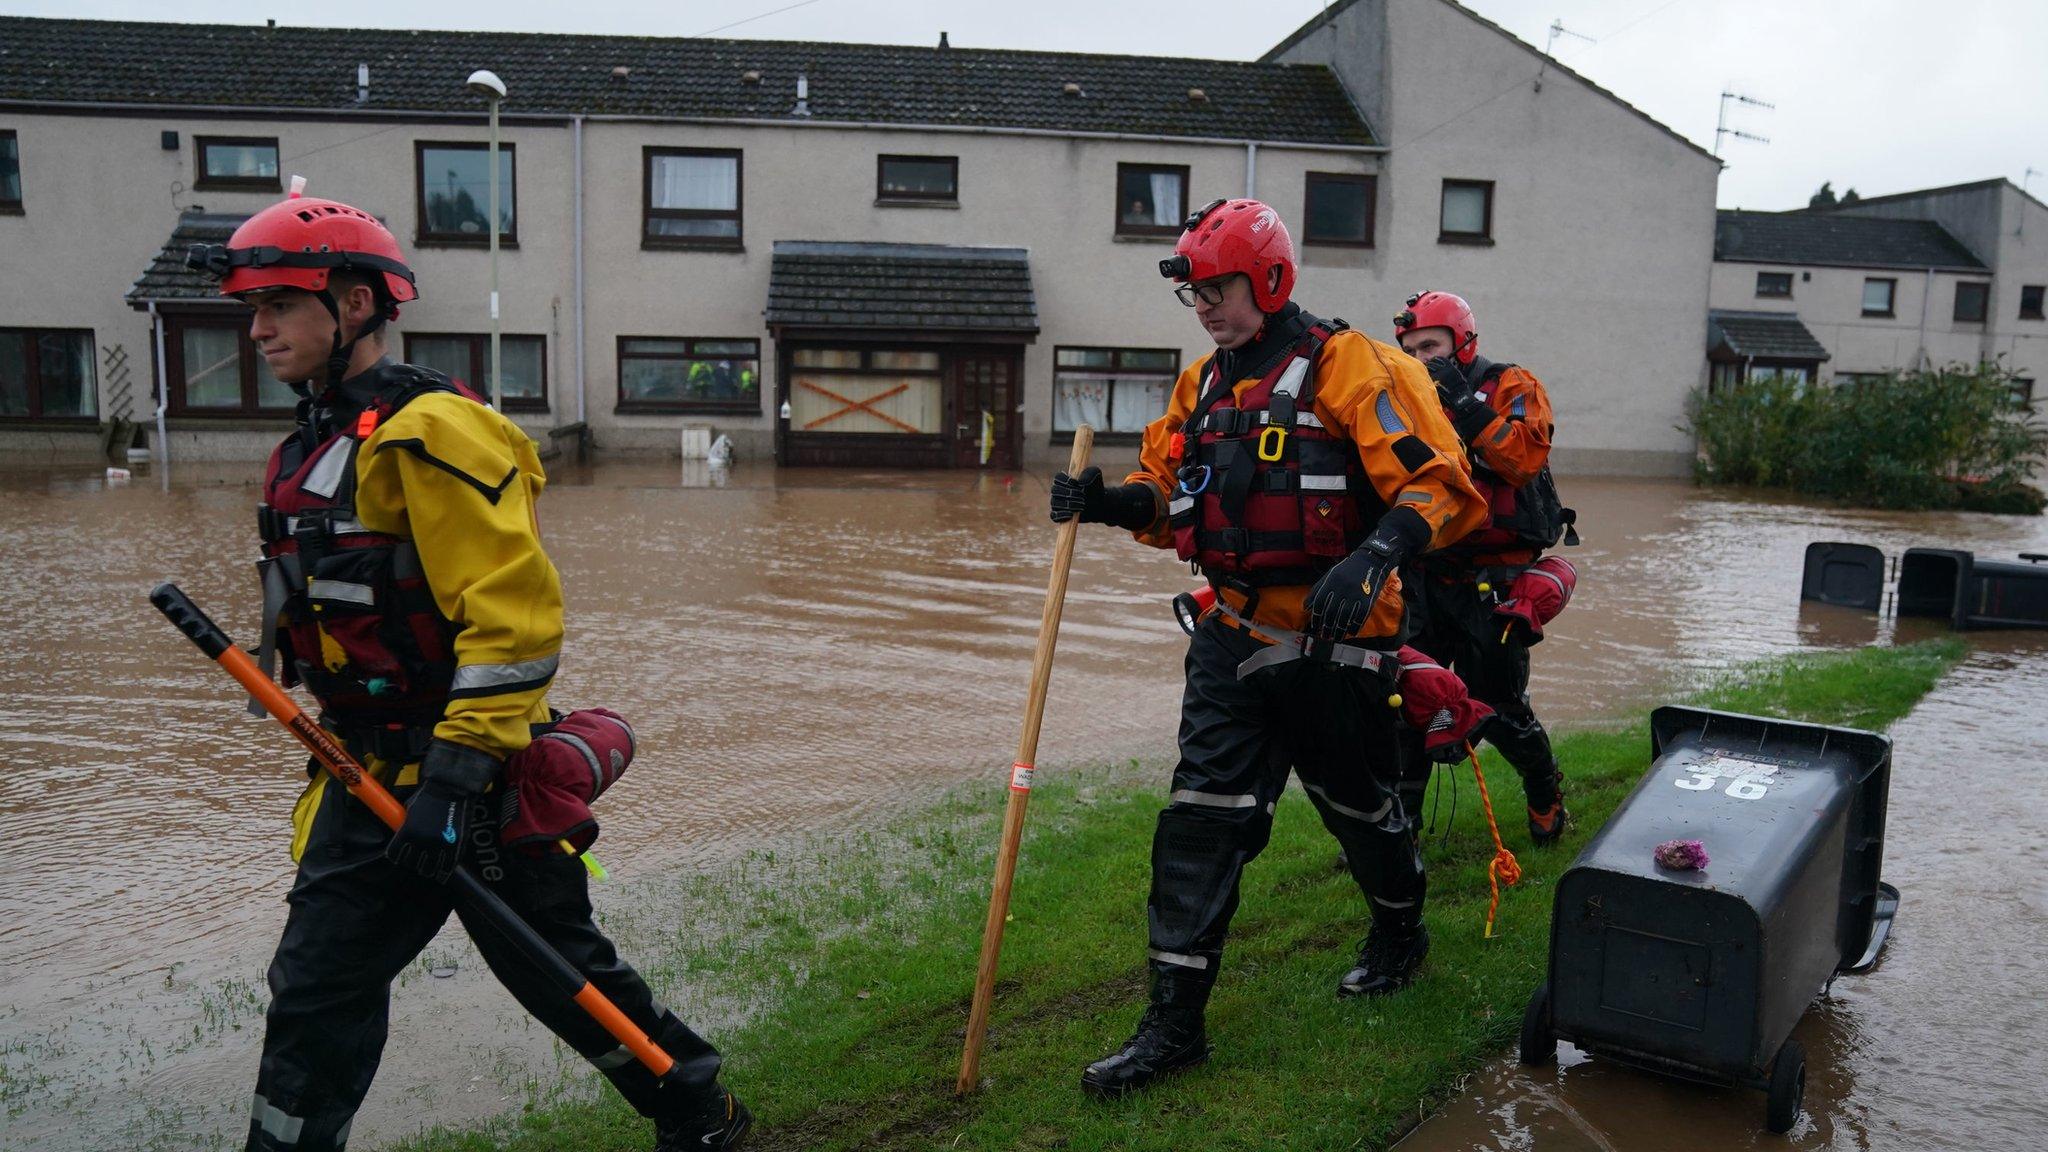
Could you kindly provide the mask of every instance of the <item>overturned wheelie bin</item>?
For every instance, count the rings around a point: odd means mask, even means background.
[[[1663,707],[1652,713],[1653,766],[1555,887],[1548,981],[1534,993],[1525,1015],[1520,1054],[1524,1063],[1548,1063],[1561,1036],[1587,1051],[1679,1077],[1765,1089],[1767,1128],[1784,1133],[1796,1120],[1804,1085],[1804,1055],[1789,1034],[1835,973],[1873,964],[1897,904],[1897,893],[1879,882],[1891,752],[1889,739],[1873,733],[1683,707]]]

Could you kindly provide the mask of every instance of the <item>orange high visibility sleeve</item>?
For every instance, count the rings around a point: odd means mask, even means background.
[[[1355,332],[1344,332],[1329,341],[1317,377],[1316,410],[1328,429],[1345,431],[1356,443],[1365,471],[1383,503],[1390,509],[1407,503],[1424,518],[1432,531],[1428,551],[1449,545],[1484,524],[1488,511],[1465,466],[1463,447],[1437,399],[1434,385],[1422,364],[1394,347]]]
[[[1168,513],[1170,495],[1177,482],[1177,471],[1183,461],[1174,451],[1175,435],[1195,407],[1211,357],[1206,356],[1182,370],[1170,395],[1166,414],[1147,425],[1142,436],[1139,469],[1126,476],[1125,483],[1146,483],[1155,489],[1158,514],[1152,524],[1132,534],[1139,542],[1161,548],[1170,548],[1172,544]],[[1248,384],[1240,382],[1235,391],[1241,391]]]
[[[1503,371],[1487,401],[1500,415],[1474,438],[1470,446],[1472,455],[1516,489],[1530,482],[1546,466],[1554,431],[1552,410],[1542,383],[1531,373],[1515,365]]]

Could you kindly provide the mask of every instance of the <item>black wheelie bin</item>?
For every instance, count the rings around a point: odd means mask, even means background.
[[[1796,1120],[1804,1085],[1804,1055],[1789,1034],[1836,973],[1873,964],[1896,907],[1897,893],[1879,882],[1891,752],[1888,738],[1867,732],[1684,707],[1662,707],[1651,714],[1653,765],[1559,881],[1555,890],[1548,976],[1525,1012],[1520,1055],[1525,1064],[1552,1061],[1560,1036],[1589,1052],[1684,1078],[1765,1089],[1768,1129],[1784,1133]],[[1699,841],[1709,858],[1703,869],[1675,871],[1655,861],[1658,845],[1675,840]]]

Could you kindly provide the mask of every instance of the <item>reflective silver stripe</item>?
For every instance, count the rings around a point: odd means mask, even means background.
[[[1168,964],[1197,969],[1206,969],[1210,966],[1207,958],[1153,949],[1147,951],[1148,958]]]
[[[335,580],[313,579],[308,581],[308,595],[314,599],[336,600],[368,606],[375,606],[375,589],[369,585]]]
[[[1417,902],[1413,900],[1403,901],[1389,901],[1376,897],[1372,897],[1373,902],[1383,907],[1394,909],[1413,907]]]
[[[1382,390],[1376,399],[1375,406],[1376,415],[1383,432],[1389,435],[1395,435],[1408,432],[1408,428],[1401,419],[1388,392]]]
[[[594,714],[596,719],[600,719],[617,727],[623,732],[628,744],[627,755],[630,757],[637,753],[637,742],[632,729],[629,724],[622,719],[602,714]]]
[[[1401,493],[1397,500],[1397,504],[1410,503],[1426,505],[1432,503],[1434,498],[1432,493],[1416,490],[1409,490]]]
[[[1268,646],[1239,664],[1235,675],[1241,680],[1264,668],[1305,657],[1308,638],[1302,633],[1252,622],[1230,607],[1228,603],[1219,599],[1216,605],[1220,611],[1243,626],[1254,638],[1267,642]],[[1379,673],[1393,654],[1357,646],[1340,644],[1332,648],[1328,656],[1328,661]]]
[[[301,486],[303,490],[325,498],[332,498],[336,493],[352,462],[357,443],[351,439],[343,438],[332,442],[309,472]]]
[[[1557,587],[1561,595],[1568,600],[1570,592],[1559,577],[1550,572],[1535,568],[1525,569],[1526,574],[1538,576],[1551,582]]]
[[[1273,386],[1271,393],[1277,395],[1295,396],[1308,371],[1310,364],[1308,357],[1296,355]]]
[[[1229,795],[1208,793],[1189,789],[1180,789],[1171,793],[1169,802],[1226,809],[1236,809],[1256,807],[1258,803],[1256,796],[1251,794],[1237,794]]]
[[[549,656],[540,659],[508,664],[481,664],[465,665],[458,668],[451,683],[451,691],[459,691],[498,688],[551,678],[556,672],[560,656]]]
[[[1192,508],[1196,499],[1192,495],[1175,499],[1170,502],[1169,509],[1170,515],[1178,515]]]
[[[595,798],[603,786],[603,768],[593,749],[581,738],[569,733],[556,730],[543,735],[540,739],[549,739],[568,744],[581,754],[592,773],[591,798]]]
[[[260,1129],[278,1143],[295,1144],[299,1141],[305,1122],[304,1118],[290,1115],[271,1105],[260,1092],[253,1096],[252,1118]]]
[[[1313,475],[1304,473],[1299,476],[1299,484],[1302,490],[1343,490],[1346,485],[1346,477],[1339,475]]]
[[[1314,795],[1333,811],[1370,824],[1377,823],[1389,813],[1393,805],[1393,798],[1389,797],[1378,811],[1370,814],[1344,805],[1332,800],[1321,786],[1303,782],[1303,788]]]
[[[366,533],[371,531],[358,521],[354,520],[338,520],[332,522],[331,527],[333,532],[337,534],[358,533]],[[286,517],[286,528],[288,532],[296,533],[302,522],[306,522],[312,518],[303,519],[299,517]]]
[[[628,1047],[621,1045],[602,1056],[591,1058],[591,1063],[601,1071],[609,1071],[631,1064],[636,1058]]]
[[[1294,426],[1321,429],[1325,427],[1318,417],[1309,412],[1298,412],[1294,419]],[[1271,412],[1262,410],[1257,415],[1257,423],[1262,426],[1271,425]]]

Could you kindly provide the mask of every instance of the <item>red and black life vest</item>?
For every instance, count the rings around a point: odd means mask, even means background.
[[[426,582],[415,545],[407,538],[367,530],[355,517],[356,455],[377,426],[412,400],[431,392],[455,392],[477,401],[479,397],[428,368],[388,364],[342,384],[333,409],[322,413],[307,406],[299,430],[279,445],[270,458],[258,518],[264,559],[259,562],[265,597],[265,657],[272,644],[283,658],[279,677],[287,688],[303,683],[325,708],[324,719],[345,731],[376,729],[390,734],[426,732],[443,716],[456,666],[452,643],[458,629],[440,613]]]
[[[1365,471],[1356,445],[1347,435],[1324,428],[1313,410],[1317,359],[1324,344],[1346,325],[1306,317],[1307,327],[1272,368],[1239,397],[1212,356],[1207,391],[1175,438],[1181,461],[1169,509],[1175,550],[1214,582],[1253,587],[1310,584],[1359,545],[1385,510]]]
[[[1483,463],[1477,453],[1470,453],[1471,477],[1490,508],[1489,522],[1446,549],[1456,557],[1497,557],[1552,549],[1571,530],[1567,543],[1576,544],[1575,512],[1563,507],[1547,464],[1526,484],[1516,487]],[[1474,393],[1508,420],[1523,419],[1523,402],[1519,397],[1504,409],[1491,396],[1501,376],[1515,364],[1495,363],[1478,357],[1466,371],[1474,380]]]

